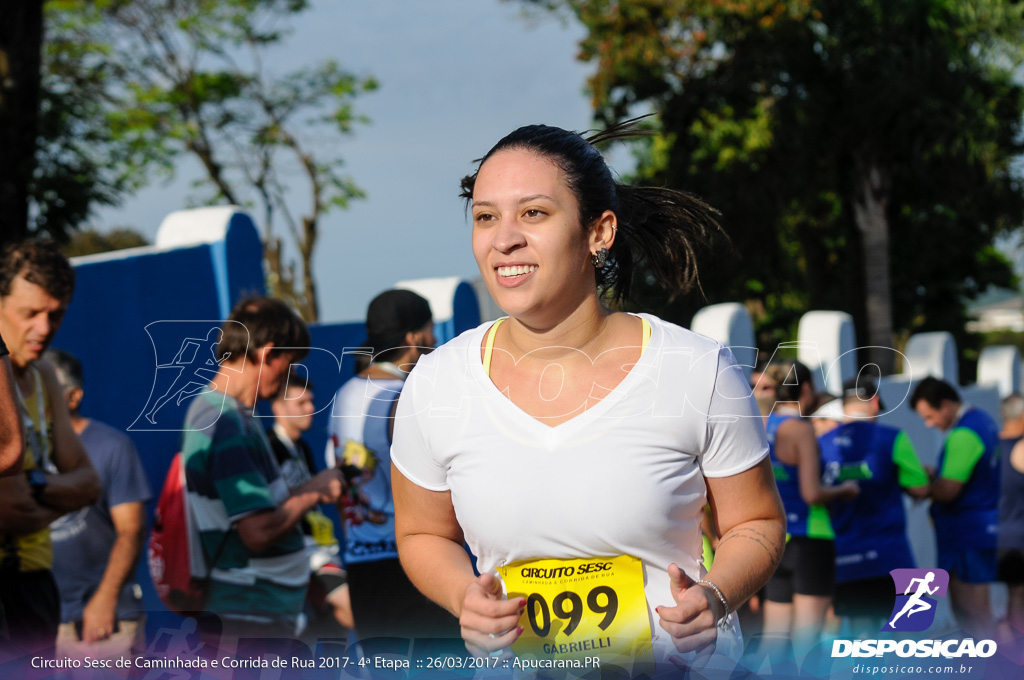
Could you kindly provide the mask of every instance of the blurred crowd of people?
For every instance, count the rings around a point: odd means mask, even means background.
[[[294,371],[310,344],[309,330],[293,310],[278,300],[259,296],[239,301],[218,333],[211,333],[209,385],[191,397],[182,431],[181,450],[190,516],[206,566],[204,614],[198,617],[199,632],[210,646],[246,637],[313,639],[349,633],[371,652],[373,641],[389,637],[466,639],[472,652],[508,644],[499,634],[473,638],[452,614],[419,591],[434,592],[402,567],[400,541],[438,530],[461,551],[462,534],[436,528],[435,512],[455,522],[450,499],[435,507],[434,490],[414,489],[404,473],[397,486],[406,518],[397,535],[391,452],[398,400],[410,371],[436,344],[428,301],[408,290],[391,290],[376,297],[368,308],[366,346],[374,348],[335,396],[324,470],[302,436],[311,428],[316,407],[311,377]],[[769,461],[786,519],[786,544],[763,589],[740,606],[729,602],[713,582],[691,579],[675,564],[665,573],[680,594],[698,583],[707,584],[709,610],[721,600],[718,634],[737,608],[747,632],[760,631],[763,644],[791,645],[797,657],[819,645],[823,631],[870,637],[898,626],[891,569],[938,568],[949,573],[949,597],[959,625],[976,639],[1024,631],[1024,397],[1014,394],[1003,401],[1002,424],[962,399],[954,386],[929,376],[915,385],[908,402],[924,423],[945,435],[934,466],[924,466],[907,433],[878,421],[884,410],[877,377],[862,375],[845,383],[842,394],[822,399],[806,366],[796,361],[777,361],[757,368],[749,384],[762,416],[752,437],[767,438]],[[82,359],[50,346],[73,295],[75,270],[51,243],[28,241],[7,247],[0,260],[0,633],[19,651],[110,658],[139,654],[145,649],[145,609],[136,575],[147,537],[146,503],[154,496],[132,440],[117,428],[82,415],[88,391]],[[905,502],[929,502],[938,546],[936,565],[917,565],[907,534]],[[702,525],[708,548],[699,573],[706,575],[722,541],[720,509],[709,505]],[[989,589],[995,580],[1007,583],[1009,595],[1006,619],[994,622]],[[496,599],[493,582],[486,573],[475,587],[479,589],[479,608]],[[269,401],[274,424],[266,430],[252,415],[258,401]],[[524,611],[512,608],[491,614],[500,633]],[[490,375],[491,351],[500,323],[484,338],[484,370]],[[340,527],[323,510],[325,505],[338,508]],[[644,344],[650,340],[651,322],[644,318]],[[398,466],[410,465],[407,442]],[[470,556],[450,554],[453,565]]]
[[[303,434],[312,426],[314,386],[309,376],[291,370],[310,347],[307,326],[286,304],[272,298],[254,297],[238,302],[224,326],[209,336],[210,366],[202,389],[184,391],[189,399],[181,443],[189,518],[206,571],[203,611],[197,616],[198,632],[211,648],[247,637],[316,639],[317,635],[377,637],[395,633],[459,638],[456,619],[418,593],[403,574],[395,548],[393,503],[390,498],[389,420],[405,374],[434,344],[429,303],[414,292],[394,290],[380,294],[368,309],[369,342],[394,349],[366,359],[349,385],[339,393],[340,409],[373,416],[340,420],[347,429],[332,431],[327,469],[320,470]],[[50,346],[72,299],[75,274],[70,264],[53,243],[31,240],[7,247],[0,260],[0,565],[0,635],[16,653],[45,653],[60,657],[125,658],[145,652],[145,608],[136,575],[147,537],[146,504],[154,495],[133,442],[123,431],[81,414],[88,393],[82,359]],[[270,402],[273,426],[265,430],[252,415],[258,400]],[[320,508],[336,504],[343,518],[344,535]],[[354,572],[356,589],[350,588],[347,568]],[[422,603],[419,617],[410,597]]]
[[[786,510],[788,538],[782,563],[762,592],[747,605],[746,618],[752,630],[761,630],[767,644],[792,644],[797,657],[819,645],[823,631],[834,636],[875,638],[897,630],[896,594],[890,570],[935,567],[949,573],[948,594],[957,625],[975,639],[1010,639],[1024,630],[1024,447],[1024,397],[1015,393],[1002,400],[1001,427],[987,412],[964,401],[954,386],[930,376],[914,384],[907,403],[926,426],[943,434],[934,465],[923,465],[907,432],[879,422],[879,416],[890,412],[881,399],[878,376],[864,372],[844,383],[841,396],[817,392],[809,369],[797,360],[781,360],[757,367],[750,383],[764,418],[776,481]],[[936,564],[917,564],[909,541],[905,505],[927,502],[935,534]],[[995,621],[989,586],[999,580],[1009,587],[1006,617]]]

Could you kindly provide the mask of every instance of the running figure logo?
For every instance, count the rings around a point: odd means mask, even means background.
[[[178,368],[178,375],[162,397],[157,400],[145,417],[151,424],[156,424],[155,415],[168,401],[174,399],[178,406],[183,400],[205,389],[216,374],[220,364],[230,357],[230,352],[218,358],[216,354],[216,348],[223,334],[219,327],[210,330],[205,338],[184,338],[177,354],[169,363],[157,366],[157,368]]]
[[[889,622],[880,630],[885,631],[919,632],[925,630],[932,625],[936,612],[937,600],[933,597],[945,597],[948,586],[949,577],[947,572],[941,569],[895,569],[890,572],[896,588],[896,600]]]
[[[183,405],[194,396],[211,390],[210,383],[222,368],[222,363],[230,357],[230,353],[218,353],[218,347],[223,338],[222,323],[238,323],[214,321],[156,321],[144,327],[154,347],[154,378],[150,394],[143,409],[128,430],[179,430],[183,417]],[[239,330],[247,336],[244,326],[238,324]]]

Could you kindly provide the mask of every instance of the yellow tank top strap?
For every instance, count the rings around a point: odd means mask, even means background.
[[[489,376],[492,357],[494,340],[499,327],[508,317],[504,317],[497,320],[490,328],[487,333],[484,345],[483,367],[486,374]],[[650,340],[652,332],[652,328],[649,322],[645,318],[640,317],[642,324],[642,334],[641,355],[645,352]]]
[[[484,346],[483,367],[485,372],[489,377],[492,357],[494,340],[498,329],[503,322],[508,318],[504,317],[499,319],[492,325],[487,334]]]
[[[46,391],[38,368],[34,364],[29,366],[34,378],[34,390],[28,397],[24,396],[19,388],[17,392],[23,408],[22,414],[25,425],[25,442],[27,449],[26,466],[29,458],[34,458],[35,466],[48,471],[52,454],[52,415]]]

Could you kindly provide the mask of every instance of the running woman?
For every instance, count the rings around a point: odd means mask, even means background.
[[[749,386],[730,351],[714,341],[650,315],[613,312],[603,302],[627,299],[633,277],[650,271],[672,296],[697,282],[699,252],[719,230],[713,209],[694,197],[674,190],[618,185],[594,144],[629,133],[620,126],[589,140],[576,133],[542,124],[519,128],[498,142],[461,184],[472,214],[472,250],[489,293],[509,317],[467,332],[421,360],[408,379],[398,407],[392,456],[399,556],[414,585],[457,616],[469,651],[482,656],[505,648],[553,661],[579,654],[619,653],[685,667],[703,662],[716,649],[738,659],[741,642],[733,611],[764,584],[782,555],[784,516],[772,476],[762,421]],[[708,501],[721,539],[710,572],[702,565],[700,519]],[[462,547],[465,539],[477,559],[478,577]]]

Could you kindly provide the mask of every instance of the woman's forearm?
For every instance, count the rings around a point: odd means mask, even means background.
[[[741,523],[726,532],[722,537],[716,550],[712,568],[706,578],[717,586],[726,598],[731,610],[735,610],[761,588],[774,571],[780,562],[785,544],[785,524],[783,520],[769,519],[758,519]]]
[[[399,557],[403,567],[413,584],[430,599],[446,609],[458,618],[461,614],[462,602],[467,589],[476,579],[470,559],[463,546],[447,538],[430,534],[412,534],[398,538]]]

